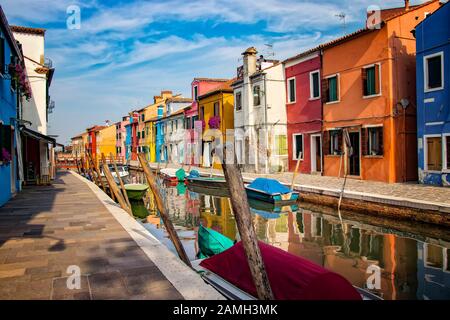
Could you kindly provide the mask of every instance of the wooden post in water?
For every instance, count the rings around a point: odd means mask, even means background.
[[[75,160],[77,169],[77,173],[80,174],[81,174],[81,173],[78,161],[78,152],[76,152],[75,156]]]
[[[89,169],[91,173],[93,179],[92,179],[95,184],[100,187],[101,185],[99,181],[98,180],[99,176],[97,176],[97,172],[96,172],[94,163],[93,162],[92,157],[89,151],[87,154],[87,156]]]
[[[103,171],[105,170],[104,167],[108,165],[107,164],[106,159],[104,154],[102,152],[101,157],[101,161],[103,169]],[[116,198],[112,190],[111,186],[110,185],[109,188],[110,194],[113,201],[116,201]],[[109,185],[109,181],[107,179],[108,185]],[[102,181],[103,183],[103,180]],[[114,182],[115,184],[115,181]],[[105,187],[106,189],[106,186]]]
[[[243,179],[235,158],[232,164],[227,163],[224,156],[222,163],[223,170],[226,180],[229,186],[232,207],[237,224],[241,240],[244,248],[248,263],[259,300],[273,300],[274,298],[265,266],[263,261],[256,234],[252,221],[252,217],[244,185]],[[233,158],[235,156],[233,151]]]
[[[105,176],[110,186],[111,192],[115,196],[118,201],[120,206],[132,216],[132,212],[131,207],[128,207],[128,206],[116,184],[112,175],[107,165],[105,165],[103,169],[105,174]]]
[[[101,173],[97,164],[95,160],[92,156],[91,154],[89,155],[93,166],[98,178],[99,182],[99,187],[100,185],[105,193],[106,193],[106,187],[102,179],[101,174]]]
[[[184,263],[190,267],[192,266],[189,260],[182,244],[171,221],[165,205],[164,205],[160,191],[156,183],[155,177],[152,173],[143,155],[144,154],[139,154],[138,157],[142,167],[148,183],[154,195],[157,207],[170,238],[176,249],[179,256]]]
[[[293,172],[293,177],[291,185],[291,190],[294,190],[294,186],[296,177],[300,166],[302,156],[302,152],[301,151],[299,155],[298,156],[298,157],[294,173]]]
[[[110,157],[116,173],[118,179],[120,184],[123,195],[124,198],[129,208],[131,208],[131,205],[123,182],[118,170],[118,168],[115,161],[112,153],[110,153]]]

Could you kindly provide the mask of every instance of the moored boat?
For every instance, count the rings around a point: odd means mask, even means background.
[[[128,198],[132,200],[142,200],[142,199],[149,188],[150,187],[144,184],[127,184],[124,186],[127,193]]]
[[[184,181],[186,177],[186,174],[184,170],[180,168],[181,169],[167,168],[163,168],[165,169],[161,169],[160,172],[161,177],[165,180],[179,182]]]
[[[199,251],[196,258],[204,258],[213,256],[222,252],[232,247],[234,243],[231,239],[212,229],[204,227],[205,226],[200,225],[198,231],[198,241]]]
[[[299,198],[299,193],[296,191],[294,191],[283,185],[278,181],[273,179],[263,178],[257,178],[250,184],[245,187],[248,198],[266,202],[272,203],[276,205],[284,205],[295,204]]]
[[[205,188],[212,189],[227,190],[229,189],[227,183],[225,179],[220,177],[192,177],[188,176],[187,181],[190,186],[204,187]]]

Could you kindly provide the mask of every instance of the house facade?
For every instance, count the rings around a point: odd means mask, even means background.
[[[283,65],[277,61],[266,60],[261,56],[258,60],[256,48],[250,47],[243,54],[243,66],[238,68],[237,80],[232,85],[234,92],[234,106],[235,150],[238,163],[242,165],[243,171],[262,173],[280,172],[286,170],[288,166],[286,101],[285,78]]]
[[[124,116],[121,121],[117,122],[116,125],[116,159],[121,163],[127,162],[126,161],[126,143],[125,145],[126,137],[126,126],[128,122],[129,124],[129,116]]]
[[[415,26],[424,19],[425,15],[439,8],[439,1],[432,1],[410,8],[407,1],[406,6],[394,15],[388,15],[377,28],[363,29],[318,47],[323,53],[322,61],[323,135],[323,168],[325,176],[341,176],[345,173],[356,179],[379,181],[391,183],[411,181],[417,180],[417,153],[416,124],[415,58],[416,48],[411,33]]]
[[[22,100],[20,90],[15,82],[10,70],[9,66],[19,65],[23,70],[25,66],[22,53],[11,31],[3,10],[0,5],[0,99],[1,97],[0,111],[0,206],[4,205],[14,194],[21,190],[21,183],[23,180],[23,168],[21,164],[21,147],[19,129],[19,111],[21,107]]]
[[[221,169],[221,163],[216,158],[214,162],[212,156],[212,152],[216,145],[216,143],[222,144],[226,142],[227,136],[227,130],[234,130],[234,98],[233,89],[230,85],[237,79],[233,79],[226,82],[204,94],[199,97],[199,110],[200,120],[204,125],[204,129],[202,139],[202,161],[201,165],[205,167],[211,167],[212,165],[217,169]]]
[[[199,110],[198,97],[222,84],[228,80],[226,79],[202,78],[194,78],[191,84],[192,104],[190,109],[185,112],[185,128],[187,132],[186,158],[185,162],[188,164],[199,164],[201,155],[197,153],[201,153],[201,137],[198,132],[202,130],[198,122],[199,118]]]
[[[30,87],[32,94],[31,98],[24,101],[22,106],[19,111],[24,124],[22,132],[22,138],[25,150],[23,159],[25,170],[25,180],[28,184],[33,183],[40,183],[41,180],[45,181],[54,178],[55,164],[51,159],[54,159],[54,148],[56,147],[54,139],[47,136],[48,126],[49,114],[53,112],[55,105],[50,96],[50,88],[55,70],[51,60],[45,57],[45,29],[25,27],[21,26],[11,26],[15,39],[20,42],[21,48],[23,52],[27,75],[30,80]]]
[[[288,147],[288,156],[289,170],[293,171],[297,168],[298,172],[305,173],[321,173],[323,165],[322,162],[322,110],[321,87],[321,55],[320,51],[314,51],[300,54],[284,61],[286,84],[287,141]]]
[[[110,125],[108,121],[106,126],[98,131],[96,141],[97,139],[97,150],[96,152],[98,156],[98,160],[101,160],[103,155],[108,159],[110,159],[110,155],[111,153],[115,159],[117,150],[116,147],[116,135],[117,133],[115,125]]]
[[[430,15],[416,27],[415,32],[417,48],[416,60],[417,64],[417,111],[419,182],[427,184],[450,187],[450,96],[449,92],[450,82],[450,42],[450,29],[448,25],[450,20],[450,6],[447,2],[441,8]]]

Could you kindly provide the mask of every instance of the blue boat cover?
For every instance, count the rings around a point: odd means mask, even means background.
[[[291,190],[287,187],[283,185],[278,181],[273,179],[263,178],[256,178],[249,186],[250,188],[265,192],[265,193],[270,194],[274,194],[278,193],[282,194],[286,194],[291,192]]]
[[[200,177],[200,173],[196,170],[192,170],[189,175],[188,178],[196,178]]]

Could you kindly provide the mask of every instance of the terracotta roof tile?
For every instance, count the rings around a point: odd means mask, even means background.
[[[32,34],[41,35],[45,35],[46,29],[38,28],[27,27],[21,26],[10,26],[10,27],[13,32],[20,33]]]
[[[199,95],[199,99],[204,98],[216,93],[225,92],[233,92],[232,84],[238,79],[236,78],[232,78],[234,79],[230,79],[205,93],[200,96]]]

